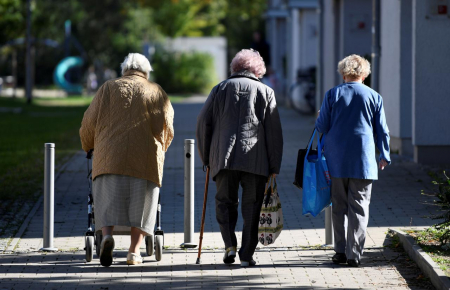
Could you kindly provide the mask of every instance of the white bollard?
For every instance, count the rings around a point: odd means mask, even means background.
[[[184,144],[184,151],[185,155],[184,160],[184,242],[180,247],[187,248],[194,248],[198,245],[193,242],[194,238],[194,184],[195,186],[194,177],[194,150],[195,139],[185,139]]]
[[[333,235],[332,216],[332,207],[330,206],[325,209],[325,245],[333,245]]]
[[[46,251],[57,251],[57,248],[53,248],[54,224],[54,172],[55,150],[55,143],[45,143],[44,182],[44,216],[43,239],[43,247],[39,250]]]

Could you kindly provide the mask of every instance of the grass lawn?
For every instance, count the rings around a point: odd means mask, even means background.
[[[438,240],[447,229],[443,230],[439,230],[433,227],[431,227],[425,230],[415,231],[406,231],[410,236],[414,237],[417,243],[439,266],[445,273],[450,278],[450,244],[440,244],[442,243]]]
[[[69,157],[81,148],[78,132],[84,112],[90,103],[93,97],[72,96],[67,98],[35,98],[32,105],[27,105],[24,99],[0,98],[0,154],[0,211],[6,209],[11,202],[18,200],[28,200],[36,198],[36,193],[41,192],[43,181],[44,157],[44,143],[48,142],[56,144],[55,156],[56,170],[67,161]],[[180,101],[185,97],[178,96],[169,98],[175,103]],[[8,112],[7,108],[21,108],[20,112]]]
[[[70,155],[80,149],[80,144],[78,132],[84,112],[88,106],[92,98],[72,97],[63,99],[35,99],[31,105],[27,105],[23,99],[0,98],[0,107],[22,108],[21,113],[5,112],[0,113],[0,193],[1,207],[8,205],[9,201],[14,201],[20,199],[28,200],[36,197],[35,194],[42,188],[44,163],[44,142],[56,143],[55,158],[56,168],[62,165]]]

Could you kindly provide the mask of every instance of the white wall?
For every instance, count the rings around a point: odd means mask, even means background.
[[[285,77],[287,73],[287,64],[286,62],[288,46],[288,42],[287,23],[286,19],[282,18],[278,18],[280,19],[277,19],[277,31],[278,31],[276,40],[277,42],[277,51],[276,49],[277,55],[277,65],[276,69],[280,76]]]
[[[218,81],[221,81],[227,78],[229,74],[227,55],[227,42],[225,37],[183,37],[170,40],[170,48],[177,51],[196,51],[209,53],[214,59],[214,64]]]
[[[402,117],[401,119],[400,138],[412,138],[412,11],[411,0],[401,0],[401,22],[400,43],[401,47],[400,60],[401,64],[400,68],[400,72],[402,80],[400,88],[400,109]]]
[[[330,89],[338,84],[336,78],[337,63],[336,56],[335,58],[337,49],[336,44],[337,38],[339,37],[336,33],[337,24],[336,22],[337,20],[335,12],[336,8],[336,1],[332,0],[333,1],[323,1],[323,12],[324,14],[322,26],[323,25],[323,59],[323,91],[324,93]],[[322,99],[325,96],[321,96]]]
[[[383,98],[385,111],[389,129],[392,136],[400,137],[401,119],[400,109],[401,105],[400,94],[400,59],[401,55],[400,36],[401,25],[400,22],[401,4],[399,0],[382,0],[380,14],[381,18],[380,27],[380,42],[381,46],[380,69],[380,85],[379,92]]]
[[[341,0],[340,18],[341,22],[341,28],[343,33],[341,39],[342,43],[340,44],[341,52],[340,50],[339,60],[351,54],[357,54],[362,56],[371,54],[371,41],[372,43],[371,34],[372,12],[372,0]],[[360,27],[359,24],[364,25],[364,27]]]
[[[288,59],[288,87],[295,83],[297,74],[297,71],[300,66],[300,56],[301,54],[300,47],[301,31],[300,13],[299,9],[291,9],[290,11],[289,28],[288,33],[292,37],[288,38],[289,42]]]
[[[305,69],[317,66],[317,62],[318,28],[318,22],[319,18],[317,13],[315,9],[302,9],[301,12],[301,21],[300,28],[301,26],[300,51],[300,68]]]
[[[450,147],[450,36],[450,18],[444,15],[443,17],[431,16],[428,14],[430,1],[413,0],[413,32],[412,73],[413,77],[412,86],[413,108],[413,145],[420,146],[440,145]],[[450,159],[450,149],[446,158]]]
[[[337,72],[337,64],[344,57],[354,53],[361,55],[371,54],[371,0],[323,0],[323,31],[324,35],[323,40],[323,91],[325,92],[342,82],[342,78]],[[361,28],[358,27],[359,22],[363,22],[365,27]]]
[[[412,60],[412,9],[410,0],[381,0],[381,32],[380,39],[381,45],[380,68],[380,93],[383,97],[386,115],[391,137],[391,150],[396,151],[403,155],[413,155],[413,150],[411,141],[412,133],[412,68],[411,64]]]

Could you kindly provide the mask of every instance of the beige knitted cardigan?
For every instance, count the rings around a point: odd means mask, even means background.
[[[173,124],[174,110],[165,92],[158,84],[148,81],[144,73],[134,70],[130,70],[125,73],[123,77],[107,81],[98,91],[89,107],[85,112],[80,130],[80,136],[83,150],[88,151],[94,148],[93,171],[93,178],[103,174],[115,174],[131,176],[152,181],[161,187],[165,154],[174,137]]]

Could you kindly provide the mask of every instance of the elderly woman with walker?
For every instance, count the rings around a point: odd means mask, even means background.
[[[336,253],[331,260],[337,264],[345,263],[353,267],[359,267],[361,256],[363,252],[369,218],[369,206],[373,181],[378,179],[377,160],[375,156],[375,145],[380,152],[378,166],[382,170],[390,163],[389,132],[385,116],[382,97],[375,91],[364,84],[364,80],[370,73],[370,63],[365,59],[357,55],[350,55],[339,62],[338,71],[343,77],[344,83],[333,88],[326,92],[315,126],[318,131],[326,135],[324,147],[331,178],[332,216],[334,232],[334,249]]]
[[[130,53],[121,65],[122,77],[105,82],[99,89],[85,113],[80,130],[82,148],[87,152],[95,148],[92,173],[93,183],[93,196],[95,204],[95,227],[102,230],[103,238],[100,248],[100,264],[107,267],[112,264],[114,244],[113,231],[115,226],[131,227],[131,241],[127,259],[128,265],[141,264],[143,260],[140,254],[140,246],[144,235],[152,235],[154,231],[159,192],[161,186],[165,154],[174,137],[173,124],[174,111],[166,93],[159,85],[148,80],[151,67],[146,57],[137,53]]]

